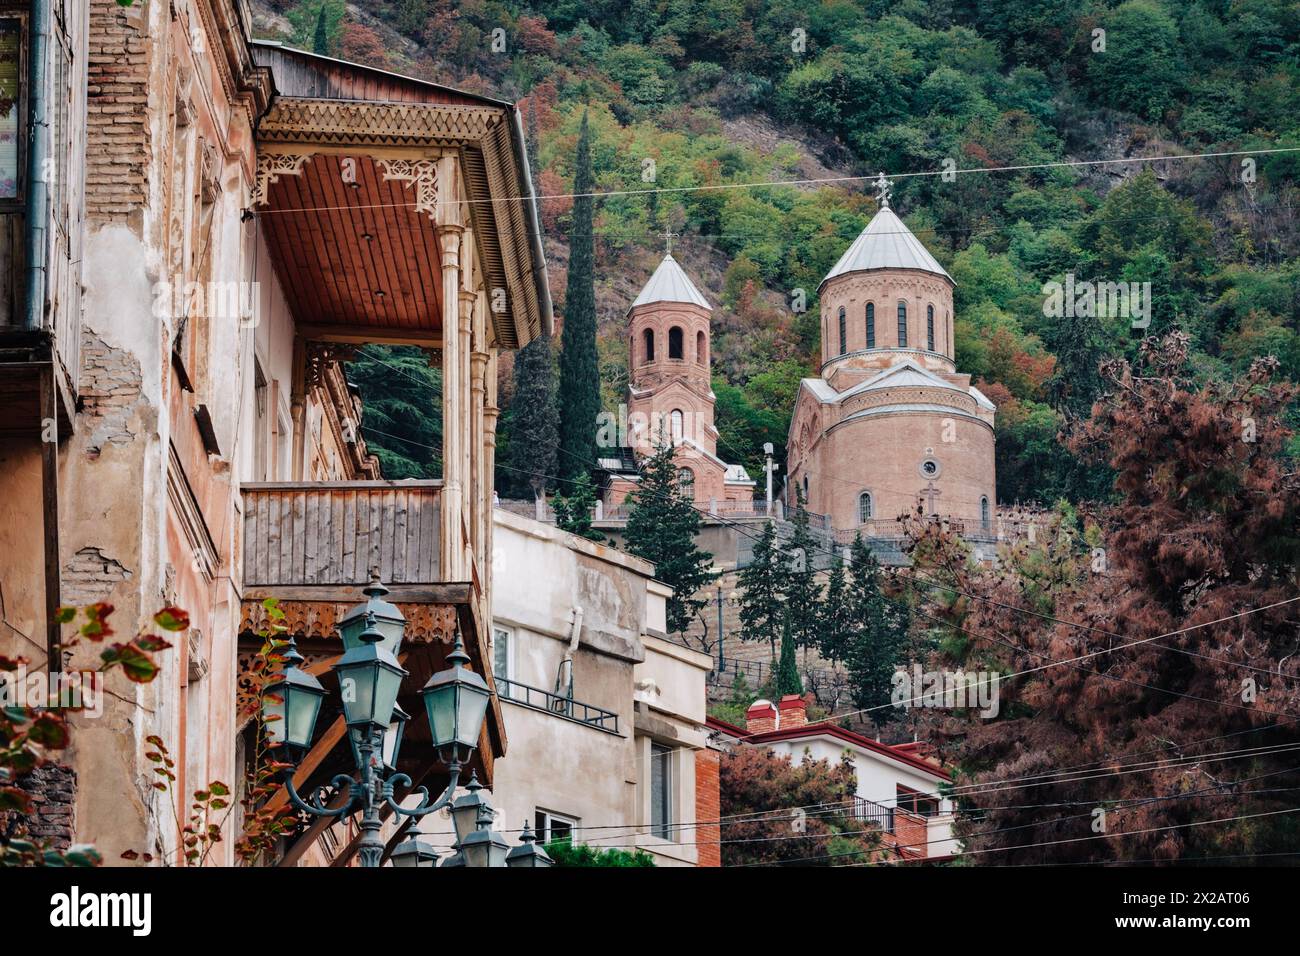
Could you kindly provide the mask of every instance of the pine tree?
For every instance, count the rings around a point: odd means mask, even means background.
[[[570,233],[570,255],[563,318],[559,389],[560,417],[560,466],[562,478],[572,480],[595,466],[597,418],[601,409],[600,376],[596,344],[596,316],[594,290],[593,217],[591,191],[593,183],[590,154],[590,134],[587,116],[583,114],[575,161],[574,200]]]
[[[797,507],[793,522],[794,530],[789,546],[790,561],[783,588],[784,601],[789,614],[789,622],[792,638],[797,646],[804,649],[817,646],[820,632],[822,588],[816,581],[815,559],[818,546],[810,531],[810,521],[801,490],[797,490]]]
[[[627,551],[654,564],[657,578],[673,589],[667,612],[669,631],[681,634],[688,628],[707,601],[694,595],[713,580],[712,555],[699,549],[694,541],[700,526],[700,516],[690,497],[684,494],[679,484],[673,446],[666,441],[659,444],[654,454],[642,462],[638,487],[629,497],[631,508],[624,534]]]
[[[775,523],[769,519],[755,545],[751,561],[738,574],[737,582],[740,593],[740,639],[745,642],[768,641],[774,662],[784,613],[782,594],[786,571],[784,554],[780,550],[776,537]]]
[[[383,476],[388,479],[441,477],[442,421],[442,380],[440,368],[430,367],[430,355],[418,347],[369,345],[359,350],[355,359],[347,365],[347,377],[360,389],[364,410],[361,429],[369,451],[378,457]]]
[[[559,413],[556,400],[556,375],[552,341],[548,335],[542,335],[531,342],[516,355],[514,366],[514,395],[511,403],[509,430],[509,455],[512,471],[517,480],[526,481],[536,500],[542,498],[557,472]]]
[[[833,663],[842,663],[845,659],[853,636],[852,617],[850,611],[847,576],[843,560],[837,553],[832,562],[828,578],[825,600],[822,604],[818,646],[820,656]]]
[[[322,56],[330,56],[331,50],[327,17],[327,5],[323,2],[318,16],[313,41],[313,52]]]
[[[778,696],[803,693],[802,681],[798,671],[795,653],[795,643],[787,615],[787,620],[782,632],[780,661],[777,670],[775,691]]]
[[[858,534],[851,546],[847,598],[850,634],[844,658],[849,672],[851,694],[856,708],[870,709],[867,715],[877,724],[883,724],[893,716],[893,709],[875,709],[888,702],[892,688],[892,677],[901,656],[909,619],[901,606],[889,601],[882,591],[879,566],[869,548]]]
[[[592,527],[593,510],[595,505],[595,494],[590,475],[582,474],[574,481],[572,494],[567,497],[557,494],[553,500],[553,508],[555,513],[556,525],[560,529],[594,541],[600,542],[605,540],[605,536]]]

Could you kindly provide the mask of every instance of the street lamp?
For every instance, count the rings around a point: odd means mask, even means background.
[[[417,838],[421,835],[417,829],[412,828],[407,839],[396,847],[390,856],[390,860],[394,868],[431,868],[437,866],[439,857],[437,851],[429,844]]]
[[[263,699],[263,719],[269,744],[273,746],[283,745],[292,754],[298,755],[309,749],[314,728],[326,691],[317,678],[298,667],[306,659],[297,651],[295,642],[291,636],[283,655],[284,667],[279,677],[265,688]]]
[[[554,862],[545,849],[536,843],[536,838],[526,820],[521,837],[521,845],[510,850],[506,857],[505,866],[523,868],[529,867],[540,868],[553,866]]]

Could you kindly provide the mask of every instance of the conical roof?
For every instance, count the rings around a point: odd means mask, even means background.
[[[631,308],[659,302],[675,302],[690,303],[711,311],[709,304],[671,254],[666,254],[663,260],[647,282],[632,304]]]
[[[822,284],[838,276],[853,272],[878,269],[913,269],[939,274],[952,281],[951,277],[894,212],[886,204],[874,217],[823,280]]]

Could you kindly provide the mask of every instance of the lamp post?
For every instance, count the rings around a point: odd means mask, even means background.
[[[435,753],[449,768],[449,783],[439,798],[431,799],[426,787],[419,787],[420,805],[405,809],[393,796],[399,787],[411,788],[412,779],[396,769],[405,726],[411,718],[397,706],[398,693],[407,674],[397,659],[407,622],[396,606],[382,599],[388,592],[375,576],[364,591],[369,601],[351,610],[339,624],[346,651],[333,667],[339,683],[339,700],[349,735],[356,772],[336,775],[328,786],[347,799],[340,807],[326,807],[323,785],[305,799],[295,789],[292,769],[286,770],[286,793],[295,808],[318,817],[342,817],[360,811],[361,840],[357,854],[362,867],[379,867],[383,857],[381,809],[385,806],[400,816],[420,818],[451,805],[462,771],[477,747],[491,693],[484,679],[466,667],[470,662],[458,630],[447,668],[433,675],[421,691]],[[309,748],[326,691],[317,679],[299,667],[303,659],[290,639],[283,672],[267,689],[262,704],[270,744],[282,746],[294,766]],[[474,801],[474,833],[459,834],[462,843],[474,836],[460,854],[466,865],[505,865],[504,839],[490,830],[491,808],[481,798]],[[413,836],[394,853],[396,866],[433,866],[437,854]],[[481,789],[475,777],[469,786],[471,798]]]

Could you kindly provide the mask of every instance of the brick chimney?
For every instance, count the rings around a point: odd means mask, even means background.
[[[746,710],[746,729],[752,734],[772,732],[778,728],[778,714],[777,707],[771,702],[765,699],[758,699]]]
[[[796,694],[788,694],[780,698],[779,705],[779,729],[793,729],[807,725],[806,701],[803,696]]]

